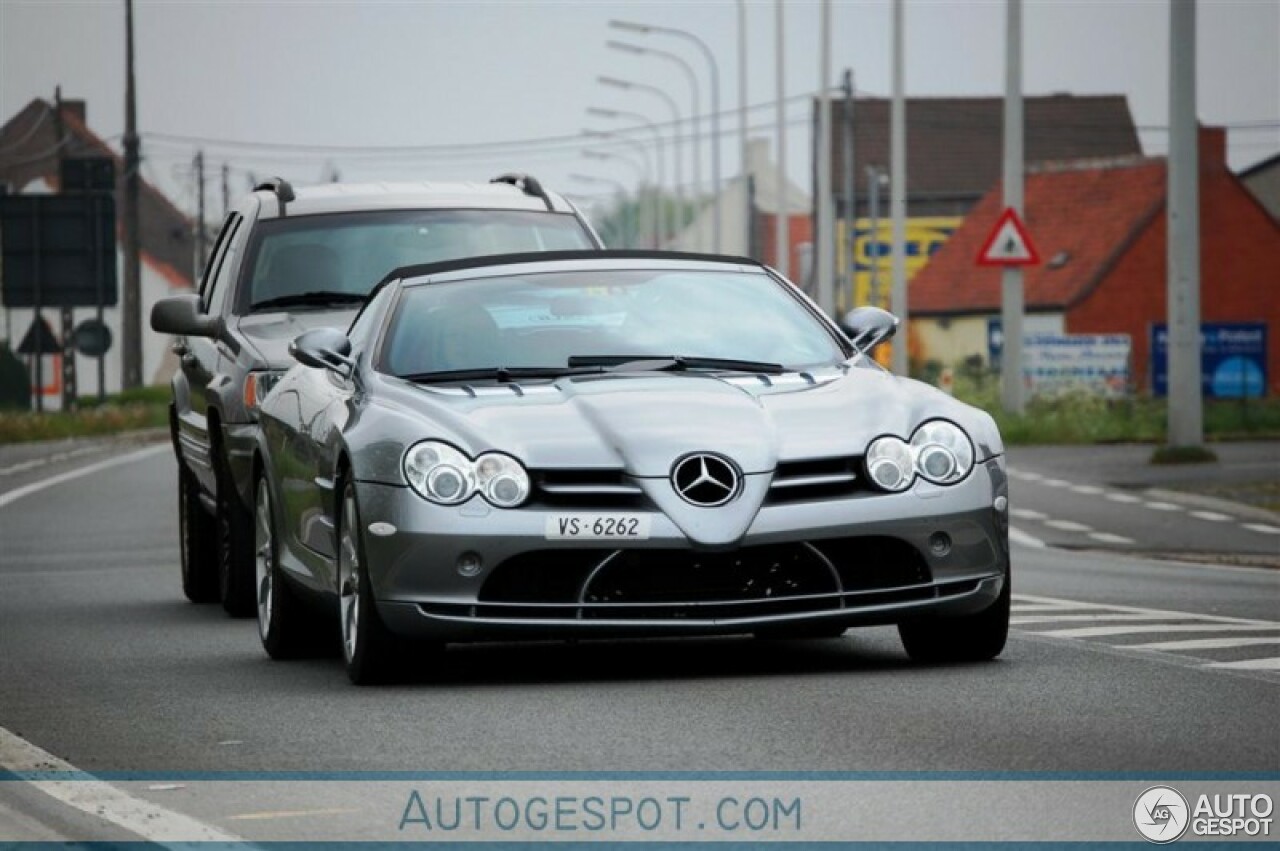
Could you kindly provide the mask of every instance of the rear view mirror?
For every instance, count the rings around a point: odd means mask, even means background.
[[[219,319],[204,313],[199,295],[192,293],[165,297],[156,301],[152,308],[150,320],[151,327],[156,332],[180,336],[215,337],[219,329]]]
[[[318,328],[307,332],[294,339],[289,346],[289,352],[299,362],[310,367],[328,369],[343,375],[350,375],[353,364],[350,355],[352,348],[351,342],[344,333],[334,328]]]
[[[870,352],[876,345],[893,337],[899,326],[899,319],[890,312],[874,306],[863,306],[848,312],[840,321],[839,325],[851,341],[859,353]]]

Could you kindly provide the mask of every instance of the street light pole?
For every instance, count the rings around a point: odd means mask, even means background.
[[[740,172],[742,184],[743,206],[741,213],[743,217],[742,249],[741,254],[746,257],[750,254],[751,244],[752,216],[749,165],[749,149],[747,109],[748,99],[747,48],[747,21],[745,0],[737,0],[738,26],[738,90],[739,98],[738,121],[738,130],[740,146]]]
[[[139,198],[140,144],[136,126],[136,96],[134,66],[133,7],[132,0],[126,0],[126,104],[125,131],[123,140],[124,156],[124,200],[123,204],[124,272],[122,333],[122,389],[129,389],[142,386],[141,308]]]
[[[899,375],[906,375],[909,370],[908,345],[909,334],[907,288],[905,269],[905,227],[907,187],[906,182],[905,139],[906,131],[904,85],[904,19],[903,0],[893,0],[893,48],[890,162],[890,201],[892,224],[892,262],[891,311],[897,315],[901,324],[901,330],[892,346],[892,370]]]
[[[685,189],[683,181],[682,158],[682,116],[675,101],[663,90],[654,86],[605,76],[597,77],[600,84],[628,90],[645,91],[654,94],[664,101],[672,113],[672,125],[674,189],[678,207],[675,225],[673,229],[673,235],[681,234],[685,225]]]
[[[784,39],[784,25],[785,21],[783,0],[775,0],[776,64],[776,133],[777,149],[775,203],[775,241],[777,270],[785,278],[790,278],[789,209],[789,195],[786,174],[785,68]]]
[[[1023,180],[1024,160],[1023,133],[1021,0],[1007,0],[1006,71],[1003,140],[1004,153],[1003,172],[1004,206],[1022,217],[1024,203]],[[1003,409],[1010,413],[1022,413],[1025,407],[1025,392],[1023,370],[1024,281],[1021,267],[1007,266],[1002,269],[1002,317],[1003,347],[1001,357],[1001,385]]]
[[[707,61],[710,73],[711,101],[712,173],[713,205],[713,250],[719,254],[721,241],[721,214],[722,208],[721,189],[719,114],[720,109],[719,92],[719,69],[713,53],[705,42],[693,33],[681,29],[615,20],[610,20],[610,26],[618,29],[645,34],[664,34],[684,40],[694,45],[702,54]]]
[[[638,113],[591,107],[586,110],[589,115],[606,118],[635,120],[646,126],[653,135],[656,151],[656,213],[657,249],[662,250],[668,237],[665,204],[662,194],[665,186],[664,165],[665,154],[662,136],[655,124],[646,117]]]
[[[819,28],[819,110],[817,151],[817,218],[814,243],[817,304],[829,315],[834,315],[833,278],[834,252],[835,247],[832,181],[832,130],[831,125],[830,54],[831,0],[822,0]]]

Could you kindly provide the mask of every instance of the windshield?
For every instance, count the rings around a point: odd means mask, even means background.
[[[830,331],[783,285],[761,272],[666,270],[592,270],[510,276],[423,285],[405,289],[382,349],[381,370],[402,376],[505,369],[566,368],[640,360],[675,361],[683,367],[734,369],[734,364],[716,364],[706,359],[778,365],[794,368],[837,363],[846,357]]]
[[[265,221],[258,226],[246,262],[247,275],[238,300],[242,311],[359,301],[388,273],[399,267],[484,255],[544,251],[590,249],[594,247],[586,230],[573,215],[553,212],[490,210],[409,210],[302,216]]]

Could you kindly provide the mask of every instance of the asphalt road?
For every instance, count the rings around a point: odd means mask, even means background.
[[[365,690],[348,685],[337,658],[278,664],[263,655],[252,622],[228,620],[217,607],[188,605],[178,586],[174,460],[163,450],[13,498],[29,483],[121,454],[66,458],[10,473],[0,487],[0,726],[86,771],[756,770],[1167,771],[1270,771],[1280,764],[1280,665],[1280,571],[1187,565],[1106,552],[1015,546],[1015,627],[1005,655],[991,664],[921,668],[908,662],[893,629],[856,630],[839,640],[767,643],[744,638],[486,646],[452,648],[444,665],[399,686]],[[66,817],[15,783],[0,784],[0,826],[23,817],[47,824]],[[1104,530],[1102,517],[1084,513],[1099,495],[1079,493],[1082,517]],[[204,802],[209,819],[227,813]]]

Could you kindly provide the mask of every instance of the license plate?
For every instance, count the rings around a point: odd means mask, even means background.
[[[635,514],[581,513],[577,514],[554,514],[547,517],[545,525],[545,537],[549,540],[645,540],[649,538],[651,518],[647,515]]]

